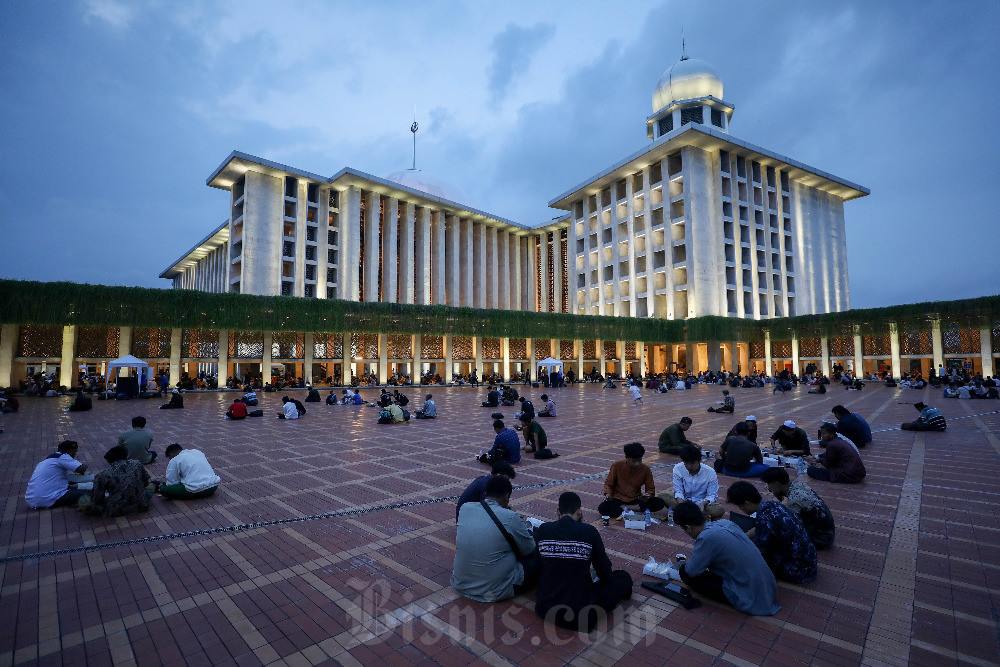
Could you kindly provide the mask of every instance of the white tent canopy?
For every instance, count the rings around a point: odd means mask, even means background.
[[[127,355],[110,362],[107,368],[106,382],[108,382],[114,369],[129,368],[136,368],[136,378],[140,377],[143,370],[148,370],[149,364],[132,355]]]
[[[540,373],[542,368],[546,368],[550,373],[553,369],[557,368],[561,370],[564,363],[551,357],[546,357],[548,358],[536,362],[538,374]]]

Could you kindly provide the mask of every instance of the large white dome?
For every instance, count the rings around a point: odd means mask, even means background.
[[[661,77],[654,92],[652,99],[653,113],[657,112],[676,101],[711,96],[721,100],[723,96],[723,83],[712,67],[702,60],[687,58],[683,58],[666,70]]]
[[[385,176],[386,180],[394,182],[409,188],[451,201],[460,202],[464,199],[464,195],[458,188],[442,182],[441,180],[418,169],[407,169],[393,172]]]

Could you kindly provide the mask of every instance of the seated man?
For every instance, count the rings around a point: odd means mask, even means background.
[[[303,402],[321,402],[322,398],[319,393],[319,391],[310,385],[307,386],[308,390],[307,396]]]
[[[328,395],[325,400],[326,405],[335,405],[339,403],[337,398],[333,389],[331,389]]]
[[[400,405],[393,403],[388,406],[387,408],[391,416],[393,423],[401,423],[409,421],[409,412],[404,410]]]
[[[718,458],[713,465],[716,472],[735,477],[756,477],[769,467],[763,463],[763,456],[758,446],[745,437],[749,430],[745,423],[735,425],[736,435],[727,437],[721,446]]]
[[[169,402],[160,406],[160,409],[183,409],[184,407],[183,398],[178,389],[174,388],[171,393],[171,397]]]
[[[342,392],[343,397],[340,402],[341,405],[348,404],[353,404],[355,395],[355,392],[349,389],[343,389]]]
[[[763,501],[759,492],[750,482],[739,481],[728,487],[727,500],[748,515],[755,515],[752,539],[770,568],[777,578],[794,583],[804,583],[815,580],[817,573],[817,550],[799,518],[783,505],[775,501]]]
[[[821,395],[827,393],[826,385],[818,380],[813,388],[809,389],[807,393],[810,394],[819,394]]]
[[[692,422],[691,418],[684,416],[678,423],[668,426],[660,435],[658,441],[658,449],[660,453],[675,454],[679,454],[684,447],[690,445],[697,447],[697,444],[687,439],[686,432],[691,426]]]
[[[246,392],[243,396],[243,401],[246,406],[257,406],[259,402],[258,397],[255,391],[251,388],[250,390]]]
[[[866,469],[858,451],[848,443],[838,436],[835,425],[828,423],[823,423],[819,430],[820,446],[825,448],[825,452],[816,457],[810,457],[809,463],[819,463],[819,466],[810,465],[807,469],[807,473],[811,478],[838,483],[861,483],[866,475]]]
[[[490,386],[488,392],[486,401],[482,402],[482,407],[497,407],[499,404],[499,400],[500,396],[498,391],[492,386]]]
[[[295,405],[287,395],[282,398],[282,411],[277,414],[277,418],[290,420],[299,418],[299,413]]]
[[[658,495],[668,507],[675,507],[685,501],[696,503],[707,517],[716,520],[724,516],[724,508],[717,502],[719,487],[717,474],[713,468],[702,464],[702,453],[695,445],[685,445],[680,452],[681,463],[675,464],[673,468],[673,492]]]
[[[487,482],[484,501],[465,503],[459,512],[453,573],[450,582],[455,591],[467,598],[483,602],[495,602],[515,597],[515,585],[520,589],[531,588],[537,577],[536,544],[530,527],[517,513],[509,509],[510,496],[513,490],[509,479],[502,476],[492,476]]]
[[[811,454],[808,436],[804,430],[796,426],[795,422],[791,420],[786,420],[772,435],[770,440],[772,448],[776,448],[777,453],[788,455],[794,455],[807,456]]]
[[[523,415],[529,415],[533,420],[535,416],[535,411],[531,401],[522,396],[517,399],[520,404],[520,408],[519,412],[515,413],[515,417],[519,418]]]
[[[718,408],[714,407],[710,407],[706,410],[709,412],[724,413],[734,413],[735,409],[735,400],[728,390],[723,390],[724,399],[722,402],[722,406]]]
[[[511,386],[506,386],[501,393],[501,403],[505,406],[513,406],[519,397],[519,392]]]
[[[67,411],[75,412],[78,411],[87,411],[92,409],[93,405],[93,401],[89,396],[85,396],[82,389],[78,389],[74,402],[67,408]]]
[[[848,409],[841,405],[837,405],[832,408],[832,412],[838,420],[836,424],[837,432],[842,434],[850,440],[859,448],[864,447],[872,442],[872,436],[871,429],[866,420],[856,413],[852,413]]]
[[[436,407],[436,403],[433,399],[431,394],[427,394],[425,397],[425,401],[421,409],[417,410],[415,414],[415,419],[432,419],[437,417]]]
[[[117,517],[135,513],[148,511],[151,492],[146,489],[150,482],[150,477],[145,467],[137,461],[128,458],[124,447],[118,446],[113,448],[105,455],[105,459],[110,463],[110,467],[94,475],[93,488],[88,498],[81,502],[82,507],[87,513],[100,515],[104,517]]]
[[[598,510],[602,515],[617,519],[621,517],[626,506],[634,506],[641,513],[648,509],[652,512],[657,512],[665,508],[665,502],[655,495],[655,484],[650,467],[642,462],[645,451],[641,443],[633,442],[623,446],[625,458],[612,464],[604,485],[605,500],[600,504]]]
[[[742,613],[765,616],[776,614],[781,609],[775,602],[777,587],[775,577],[754,544],[735,523],[724,519],[708,523],[698,506],[690,502],[682,502],[674,510],[675,524],[696,541],[690,556],[679,568],[679,577],[690,589],[714,601],[729,605]]]
[[[525,452],[533,453],[535,459],[548,459],[560,456],[547,448],[547,436],[541,425],[536,421],[525,415],[523,415],[520,419],[525,441]]]
[[[486,485],[493,476],[502,476],[510,480],[516,478],[516,472],[510,464],[504,461],[499,461],[491,465],[491,474],[481,476],[472,481],[459,497],[456,508],[456,521],[458,520],[459,514],[462,506],[468,502],[480,502],[485,499],[485,493]]]
[[[75,459],[78,451],[78,442],[66,440],[58,445],[57,451],[43,459],[35,468],[28,483],[25,498],[27,505],[34,509],[42,509],[64,505],[74,505],[87,492],[76,485],[92,482],[94,477],[85,475],[88,466]],[[82,476],[71,480],[70,474]]]
[[[579,632],[591,632],[603,619],[607,625],[608,615],[620,602],[631,598],[633,581],[630,575],[623,570],[613,570],[597,528],[583,522],[582,502],[578,494],[570,492],[560,494],[558,502],[558,521],[545,523],[538,528],[536,536],[540,558],[540,569],[535,608],[536,614],[554,625]],[[596,573],[597,581],[591,576],[591,566]]]
[[[545,405],[544,409],[537,413],[537,417],[556,417],[556,404],[551,400],[547,394],[542,394],[541,399]]]
[[[166,448],[165,455],[168,462],[165,478],[165,484],[159,487],[158,492],[166,497],[181,500],[204,498],[214,494],[221,480],[215,473],[202,451],[192,449],[184,449],[179,443],[173,443]]]
[[[157,453],[150,448],[152,437],[151,433],[145,429],[146,419],[140,415],[132,419],[132,429],[124,432],[119,438],[118,444],[127,448],[129,459],[137,460],[144,465],[151,463],[156,459]]]
[[[236,420],[245,419],[247,415],[246,405],[241,398],[236,398],[230,406],[225,416],[226,419]]]
[[[506,428],[502,420],[497,419],[492,423],[496,435],[493,446],[490,451],[479,456],[478,460],[483,463],[492,464],[499,461],[505,461],[509,463],[520,463],[521,453],[519,439],[516,432],[512,429]]]
[[[408,405],[409,399],[405,395],[400,393],[398,390],[393,390],[393,402],[401,407]]]
[[[832,545],[835,537],[835,525],[832,513],[823,500],[805,482],[797,480],[791,483],[786,469],[779,467],[773,467],[764,472],[760,478],[779,502],[785,501],[786,507],[801,520],[810,538],[817,549],[826,549]]]
[[[756,417],[753,415],[746,415],[744,422],[747,427],[748,431],[745,437],[753,443],[757,444],[758,429]],[[737,435],[736,427],[740,424],[737,424],[731,429],[727,435],[727,437]]]
[[[934,407],[928,406],[921,402],[918,402],[913,405],[920,413],[918,419],[912,422],[904,423],[900,426],[902,430],[917,431],[945,431],[947,427],[946,420],[938,409]]]

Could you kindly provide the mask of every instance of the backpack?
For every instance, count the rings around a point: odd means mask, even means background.
[[[392,415],[390,411],[386,409],[382,409],[379,413],[377,423],[382,424],[389,424],[393,423]]]

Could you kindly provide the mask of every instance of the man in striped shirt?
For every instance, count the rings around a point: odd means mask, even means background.
[[[558,506],[559,520],[541,525],[536,532],[541,568],[536,597],[536,613],[546,621],[561,627],[588,633],[605,618],[622,601],[631,597],[633,581],[630,575],[623,570],[613,570],[598,530],[592,525],[584,523],[580,496],[572,492],[565,492],[559,497]],[[591,574],[591,565],[596,572],[596,582]]]
[[[902,430],[915,431],[946,431],[946,420],[938,409],[934,407],[928,406],[921,402],[918,402],[913,405],[920,413],[918,419],[912,422],[904,423],[900,426]]]

